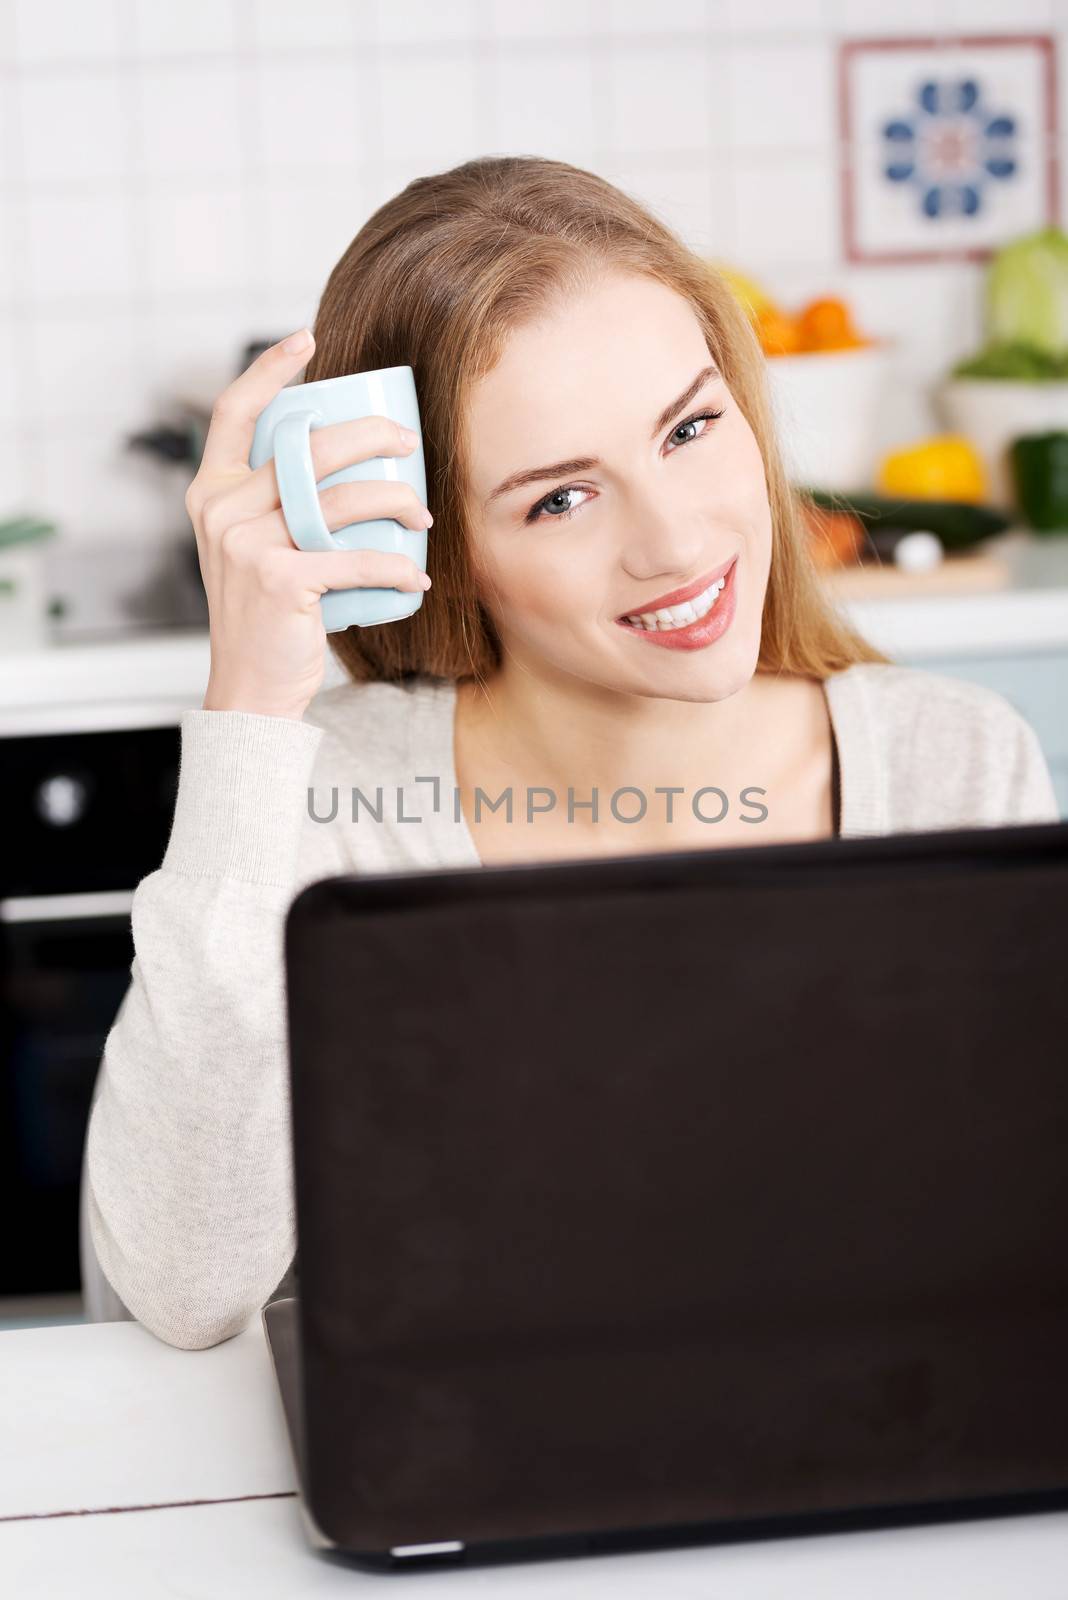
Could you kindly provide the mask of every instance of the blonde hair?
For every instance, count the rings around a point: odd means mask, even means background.
[[[415,179],[368,218],[329,276],[315,319],[316,348],[304,381],[397,365],[412,366],[419,401],[430,506],[435,519],[427,550],[433,587],[417,613],[397,625],[330,634],[331,649],[352,680],[399,680],[416,675],[485,680],[501,662],[500,642],[489,613],[480,599],[468,531],[472,525],[463,422],[469,388],[496,366],[510,332],[607,269],[642,274],[673,289],[689,302],[703,330],[708,349],[756,437],[764,463],[772,525],[772,549],[757,670],[823,679],[855,662],[888,660],[842,620],[825,598],[809,550],[799,499],[788,483],[771,419],[763,355],[748,318],[723,278],[637,201],[596,174],[558,160],[516,156],[473,159],[445,172]]]

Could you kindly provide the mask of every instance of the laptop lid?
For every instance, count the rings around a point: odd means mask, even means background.
[[[1068,1501],[1068,1047],[1068,823],[526,865],[326,878],[295,898],[285,927],[298,1246],[306,1505],[326,1540],[355,1553],[705,1524],[711,1527],[891,1510],[898,1514]]]

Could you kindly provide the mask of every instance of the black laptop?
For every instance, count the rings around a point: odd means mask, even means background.
[[[297,1295],[264,1308],[312,1543],[371,1562],[447,1561],[979,1516],[1068,1506],[1068,822],[539,864],[324,878],[292,902],[285,933],[297,1224]]]

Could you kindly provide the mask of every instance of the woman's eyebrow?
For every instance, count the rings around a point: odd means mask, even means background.
[[[484,507],[488,507],[493,501],[518,489],[552,478],[559,478],[590,470],[601,464],[599,458],[587,457],[566,460],[545,466],[528,469],[512,474],[500,483],[484,502]],[[720,376],[718,367],[711,362],[700,371],[682,393],[662,410],[652,428],[650,438],[654,440],[662,429],[691,401],[710,379]]]

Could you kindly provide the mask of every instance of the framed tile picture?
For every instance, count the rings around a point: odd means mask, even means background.
[[[842,235],[846,258],[856,263],[985,258],[1010,237],[1058,222],[1058,110],[1055,43],[1050,35],[1008,35],[905,37],[840,41],[838,56],[838,94]]]

